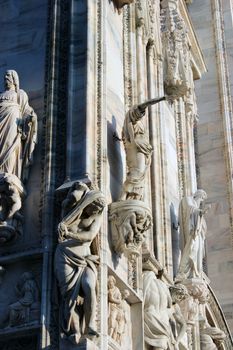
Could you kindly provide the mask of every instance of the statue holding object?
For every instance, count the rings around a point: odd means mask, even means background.
[[[141,119],[145,116],[145,112],[148,107],[154,104],[156,104],[166,99],[165,97],[162,97],[149,100],[144,103],[135,106],[128,111],[126,115],[123,127],[122,136],[124,144],[126,154],[127,172],[126,180],[123,186],[123,192],[120,199],[123,200],[133,199],[136,200],[143,200],[144,194],[144,189],[145,177],[150,165],[151,161],[152,147],[148,140],[148,136],[146,132],[145,127]]]
[[[62,219],[58,227],[59,241],[56,249],[55,258],[55,273],[58,283],[61,297],[60,314],[60,326],[62,334],[69,340],[77,344],[81,338],[92,338],[99,335],[96,328],[97,286],[97,272],[98,256],[91,254],[91,243],[97,235],[100,228],[102,217],[102,213],[106,203],[103,194],[97,190],[90,190],[86,184],[79,182],[75,182],[71,187],[66,198],[62,204]]]
[[[195,192],[193,196],[184,197],[181,201],[179,209],[179,218],[181,238],[182,251],[180,264],[177,277],[176,278],[177,281],[181,281],[188,278],[196,278],[200,277],[203,270],[203,260],[205,253],[205,240],[207,228],[205,218],[205,213],[209,210],[210,206],[205,204],[204,202],[207,198],[207,193],[203,190],[200,189]]]
[[[0,244],[6,243],[13,240],[21,231],[22,221],[22,217],[19,211],[22,205],[22,200],[25,194],[23,182],[25,182],[28,176],[28,170],[29,166],[32,162],[32,158],[37,138],[37,117],[33,109],[28,102],[28,97],[25,91],[19,88],[19,78],[17,72],[13,70],[8,70],[5,74],[4,79],[5,91],[0,94]]]
[[[139,254],[140,249],[145,237],[145,232],[152,226],[152,217],[151,212],[144,202],[145,180],[147,172],[150,166],[151,161],[152,147],[148,140],[148,136],[141,118],[145,117],[146,108],[162,101],[166,100],[166,97],[152,99],[133,107],[127,112],[124,123],[122,133],[122,138],[124,145],[126,155],[127,171],[126,179],[123,185],[123,189],[119,201],[112,203],[110,213],[110,219],[112,223],[112,238],[115,251],[120,254],[124,253],[127,257],[132,253]]]

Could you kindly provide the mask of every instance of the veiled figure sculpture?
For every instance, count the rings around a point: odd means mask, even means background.
[[[4,77],[5,91],[0,94],[0,244],[7,243],[15,239],[18,235],[22,233],[22,223],[23,219],[20,211],[25,193],[23,182],[27,179],[29,166],[32,161],[32,157],[37,137],[37,117],[33,109],[28,102],[28,97],[25,91],[19,88],[19,80],[17,72],[13,70],[7,70]]]
[[[58,227],[59,241],[55,255],[55,274],[57,278],[61,296],[60,313],[60,324],[62,333],[72,341],[78,343],[81,337],[90,337],[98,336],[96,328],[97,281],[97,272],[96,265],[98,262],[98,256],[91,254],[91,244],[98,233],[100,228],[103,210],[105,206],[105,199],[102,193],[97,190],[90,190],[84,183],[76,182],[71,187],[66,198],[62,204],[62,219]]]
[[[179,217],[181,240],[182,249],[180,265],[176,279],[181,280],[187,278],[199,277],[203,269],[203,258],[205,254],[205,240],[207,228],[205,218],[205,214],[210,207],[204,204],[204,200],[208,198],[204,190],[197,190],[193,196],[184,197],[181,201],[179,209]]]

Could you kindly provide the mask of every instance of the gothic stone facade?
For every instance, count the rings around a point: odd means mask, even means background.
[[[34,0],[30,1],[0,0],[1,12],[0,18],[1,26],[0,71],[4,84],[0,98],[0,311],[0,348],[4,350],[65,349],[135,350],[170,349],[208,350],[213,349],[231,350],[233,343],[224,313],[232,330],[232,214],[232,115],[231,92],[232,75],[229,70],[232,54],[232,29],[230,1],[191,0]]]

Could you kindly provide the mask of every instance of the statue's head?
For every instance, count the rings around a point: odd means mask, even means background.
[[[32,272],[24,272],[21,276],[22,281],[27,282],[25,281],[32,280],[34,279],[34,276]]]
[[[108,287],[109,289],[113,288],[116,284],[116,280],[114,276],[110,275],[108,278]]]
[[[201,189],[198,189],[194,194],[193,196],[195,200],[199,199],[199,200],[203,201],[207,199],[207,195],[205,191]]]
[[[89,216],[94,215],[98,215],[102,213],[104,208],[106,204],[105,198],[104,197],[100,195],[100,197],[96,199],[85,208],[85,213]]]
[[[13,86],[16,92],[19,90],[19,78],[17,72],[14,70],[7,70],[5,74],[4,79],[5,88],[7,89],[11,89]]]
[[[144,116],[145,112],[145,110],[141,111],[138,107],[138,105],[134,105],[130,111],[130,119],[133,124],[134,124],[138,121]]]
[[[187,288],[183,284],[179,284],[181,283],[170,286],[169,288],[171,295],[173,303],[178,303],[187,298],[189,295]]]
[[[130,293],[128,289],[124,289],[122,292],[122,297],[124,300],[128,298],[130,295]]]

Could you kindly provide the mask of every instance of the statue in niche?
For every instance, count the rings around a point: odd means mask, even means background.
[[[22,216],[19,212],[22,205],[22,200],[25,194],[23,183],[27,179],[29,166],[32,161],[32,156],[35,146],[37,135],[37,117],[34,111],[28,102],[28,97],[25,91],[19,89],[19,80],[17,72],[13,70],[8,70],[5,74],[4,81],[5,87],[5,91],[0,94],[0,244],[6,243],[13,240],[17,235],[21,233],[22,220]]]
[[[101,223],[103,210],[105,206],[105,199],[102,193],[97,190],[91,190],[83,183],[77,182],[72,185],[62,205],[62,219],[58,227],[59,239],[55,255],[55,274],[58,281],[61,296],[60,317],[61,322],[60,325],[64,336],[74,343],[78,343],[81,337],[92,338],[99,335],[96,328],[97,284],[97,272],[98,256],[91,254],[91,243],[97,235],[99,231]]]
[[[160,350],[175,349],[176,341],[171,328],[170,321],[172,313],[172,301],[170,293],[168,288],[166,284],[162,281],[158,279],[153,271],[143,271],[143,288],[144,310],[144,329],[145,341],[147,349]]]
[[[143,200],[144,194],[145,177],[151,162],[152,147],[148,140],[148,136],[145,130],[145,128],[141,120],[145,114],[146,108],[150,106],[166,99],[165,96],[161,98],[156,98],[135,106],[127,112],[125,119],[122,133],[122,137],[124,144],[126,155],[126,159],[128,171],[127,172],[126,180],[123,186],[123,192],[120,199],[123,200],[128,199],[139,200]]]
[[[39,301],[39,290],[33,274],[30,272],[26,272],[22,274],[22,275],[16,286],[16,292],[19,297],[18,301],[10,305],[9,309],[9,327],[12,327],[30,323],[39,319],[40,302]]]
[[[126,289],[122,291],[122,298],[121,302],[119,306],[119,309],[117,317],[118,326],[117,329],[117,337],[116,339],[119,344],[122,345],[125,337],[127,333],[127,325],[129,325],[129,321],[130,323],[128,312],[129,314],[129,306],[126,300],[129,296],[129,291]]]
[[[182,252],[181,261],[179,267],[178,274],[175,280],[181,280],[189,278],[198,277],[201,275],[203,268],[202,268],[204,253],[205,255],[205,240],[207,228],[205,218],[205,214],[210,206],[205,205],[204,202],[207,197],[205,191],[201,190],[197,190],[193,196],[182,198],[179,209],[179,218],[181,238],[181,242],[183,247]]]
[[[116,285],[116,280],[113,276],[109,276],[108,279],[108,302],[109,308],[108,325],[109,335],[115,340],[117,340],[117,335],[118,323],[117,319],[119,308],[120,303],[121,305],[122,298],[121,293],[117,286]]]
[[[112,0],[113,3],[115,8],[118,10],[118,14],[121,14],[122,10],[122,8],[126,5],[128,5],[134,2],[134,0]]]
[[[129,291],[125,290],[121,293],[116,284],[116,279],[112,276],[108,276],[108,299],[109,307],[108,326],[108,330],[109,336],[122,346],[124,336],[126,333],[126,329],[128,318],[128,304],[126,300],[129,296]]]

